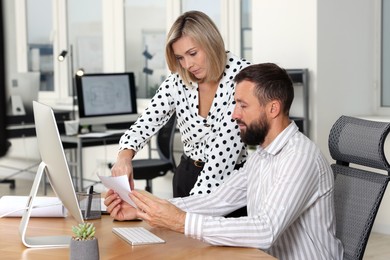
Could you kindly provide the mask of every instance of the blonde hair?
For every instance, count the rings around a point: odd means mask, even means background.
[[[183,80],[185,84],[198,81],[191,73],[181,66],[174,53],[172,46],[174,43],[184,35],[188,36],[198,44],[206,54],[208,69],[207,77],[203,80],[208,81],[217,81],[220,79],[225,68],[227,58],[223,39],[218,29],[212,20],[205,14],[199,11],[188,11],[179,16],[172,26],[167,36],[166,47],[165,54],[168,66],[171,72],[179,74]]]

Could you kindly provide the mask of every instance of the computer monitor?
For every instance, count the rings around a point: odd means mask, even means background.
[[[74,217],[76,224],[83,223],[83,217],[78,202],[66,159],[56,122],[53,111],[49,106],[33,101],[34,115],[37,139],[42,162],[40,164],[29,195],[28,203],[25,210],[19,227],[19,231],[23,244],[27,247],[62,247],[69,246],[71,238],[70,236],[43,236],[27,237],[26,234],[27,229],[33,207],[33,202],[37,194],[40,182],[44,173],[47,176],[53,190],[65,207],[70,215]]]
[[[128,72],[126,73],[111,73],[89,74],[85,74],[81,76],[76,76],[76,85],[78,105],[79,119],[81,126],[90,125],[94,129],[100,129],[108,124],[134,122],[138,116],[137,111],[135,82],[133,73]]]
[[[7,98],[8,96],[7,105],[7,114],[12,116],[23,115],[33,115],[33,109],[32,100],[38,100],[38,96],[40,83],[40,72],[24,72],[22,73],[12,73],[7,81]]]

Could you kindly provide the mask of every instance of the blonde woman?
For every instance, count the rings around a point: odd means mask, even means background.
[[[234,109],[234,96],[235,86],[233,78],[240,70],[249,65],[249,62],[239,58],[225,50],[224,43],[219,31],[211,19],[204,13],[197,11],[189,11],[178,17],[168,33],[166,45],[166,59],[171,73],[161,85],[145,110],[136,122],[125,132],[120,141],[120,149],[117,160],[112,169],[112,176],[127,174],[132,188],[134,187],[132,172],[132,160],[135,155],[147,142],[169,119],[174,113],[177,118],[177,126],[180,132],[184,149],[184,153],[174,175],[173,186],[173,197],[182,197],[197,194],[205,194],[210,193],[227,179],[234,169],[243,164],[247,156],[246,147],[241,141],[239,128],[231,116]]]

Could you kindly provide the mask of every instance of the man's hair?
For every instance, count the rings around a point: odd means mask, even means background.
[[[212,20],[205,14],[199,11],[188,11],[179,16],[172,26],[167,36],[165,54],[168,66],[171,72],[179,74],[187,85],[190,81],[196,82],[198,80],[189,72],[181,66],[174,53],[172,46],[174,43],[184,35],[189,37],[198,44],[201,49],[205,52],[207,58],[208,70],[206,81],[210,80],[215,81],[219,80],[226,66],[226,54],[223,39],[218,29]]]
[[[279,100],[282,105],[282,110],[284,114],[289,115],[289,111],[291,107],[292,102],[294,98],[294,90],[292,81],[285,69],[281,68],[273,63],[262,63],[249,66],[240,71],[235,77],[234,80],[237,84],[243,81],[249,81],[255,84],[256,87],[254,91],[261,105],[264,105],[270,101],[275,100]]]

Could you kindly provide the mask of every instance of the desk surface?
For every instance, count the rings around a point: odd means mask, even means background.
[[[143,221],[133,221],[121,222],[113,221],[111,217],[103,215],[101,219],[91,221],[96,227],[96,235],[99,241],[99,247],[100,259],[178,259],[254,259],[276,259],[271,256],[258,249],[249,248],[227,247],[212,246],[198,240],[187,237],[182,234],[165,229],[157,228],[152,228]],[[69,259],[69,248],[61,248],[39,249],[26,248],[21,242],[18,230],[20,218],[4,218],[0,220],[0,255],[2,259],[38,259],[42,260],[55,258],[56,260],[65,259]],[[27,234],[31,236],[71,235],[71,226],[76,224],[73,218],[31,218]],[[112,232],[112,227],[126,227],[128,226],[143,226],[166,241],[166,243],[150,245],[132,246],[120,238]]]

